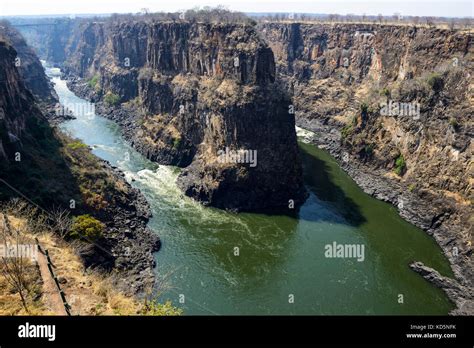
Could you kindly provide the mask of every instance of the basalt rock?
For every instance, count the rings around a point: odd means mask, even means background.
[[[421,228],[434,237],[451,263],[457,282],[472,288],[474,271],[472,260],[472,180],[469,174],[473,148],[473,128],[472,77],[474,73],[472,35],[465,31],[385,25],[347,24],[265,23],[260,26],[261,32],[275,54],[277,71],[286,84],[287,89],[293,96],[296,112],[296,125],[315,132],[313,141],[330,152],[342,166],[366,192],[397,207],[402,217]]]
[[[474,289],[467,284],[462,284],[449,278],[443,276],[433,269],[424,265],[422,262],[414,262],[409,266],[412,270],[420,274],[422,277],[436,286],[444,290],[452,302],[456,304],[456,309],[451,312],[452,315],[471,315],[474,310]]]
[[[28,46],[25,40],[19,32],[6,21],[0,21],[0,37],[2,37],[10,43],[14,48],[17,53],[14,62],[17,67],[21,77],[26,86],[35,97],[38,102],[42,102],[50,105],[58,102],[58,98],[49,79],[46,77],[43,66],[32,48]]]
[[[99,102],[98,107],[106,117],[112,118],[122,125],[124,134],[134,147],[153,161],[185,167],[178,180],[178,185],[188,195],[208,205],[235,210],[263,211],[270,210],[292,210],[304,201],[305,196],[290,98],[276,77],[273,52],[260,38],[254,27],[241,24],[215,24],[180,22],[160,22],[124,21],[120,22],[90,22],[82,24],[77,45],[64,64],[65,73],[72,78],[70,85],[75,92]],[[255,167],[244,158],[220,156],[227,150],[237,153],[257,153],[257,161]],[[95,78],[97,82],[93,87],[90,82]]]

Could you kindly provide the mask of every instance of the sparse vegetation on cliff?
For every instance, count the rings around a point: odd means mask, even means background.
[[[178,316],[184,313],[183,312],[182,309],[173,306],[170,300],[164,303],[160,303],[155,299],[151,301],[145,301],[144,305],[140,312],[140,314],[148,316]]]
[[[449,125],[455,130],[457,130],[459,126],[459,124],[456,119],[455,117],[451,117],[449,120]]]
[[[109,91],[105,94],[104,99],[104,101],[107,105],[112,106],[117,106],[120,102],[120,97],[116,94],[110,91]]]
[[[93,88],[94,89],[95,89],[98,83],[99,78],[100,76],[96,74],[96,75],[93,76],[88,82],[89,87]]]
[[[81,216],[74,217],[69,236],[74,239],[83,238],[83,237],[88,241],[94,241],[103,236],[104,227],[102,223],[98,220],[88,214],[80,215]]]
[[[394,171],[398,176],[402,176],[405,170],[406,166],[405,160],[403,155],[401,153],[396,160],[395,163],[395,167]]]
[[[73,150],[77,150],[83,148],[87,148],[87,145],[82,142],[78,140],[77,141],[73,141],[67,144],[67,147]]]
[[[437,73],[434,73],[430,74],[427,80],[428,85],[434,90],[432,91],[438,92],[442,89],[444,85],[444,81],[441,75]]]

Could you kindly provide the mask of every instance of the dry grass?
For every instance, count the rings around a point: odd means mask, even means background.
[[[55,272],[58,279],[65,282],[61,286],[72,309],[72,315],[132,315],[140,313],[143,306],[140,302],[117,291],[106,277],[97,273],[86,271],[79,257],[74,251],[73,247],[49,232],[45,232],[35,235],[28,233],[26,220],[9,215],[8,217],[12,227],[24,231],[22,243],[35,244],[34,237],[37,237],[42,247],[48,250],[53,263],[56,267]],[[38,266],[35,262],[28,261],[26,267],[26,278],[29,290],[27,294],[28,313],[23,307],[19,295],[7,281],[5,277],[0,276],[0,315],[56,315],[45,304],[42,292],[42,281]]]
[[[131,297],[126,296],[114,289],[109,279],[98,273],[85,270],[81,260],[72,247],[65,242],[48,233],[42,233],[38,238],[43,247],[47,249],[56,267],[55,271],[58,278],[66,282],[61,286],[72,309],[71,311],[72,315],[130,315],[137,314],[141,308],[141,304]]]
[[[6,231],[18,231],[21,235],[21,244],[36,244],[35,238],[37,238],[42,248],[47,250],[54,265],[54,272],[71,307],[71,315],[181,315],[181,310],[172,306],[170,302],[162,304],[152,299],[145,302],[133,297],[125,295],[115,288],[110,278],[104,274],[85,269],[81,259],[76,252],[77,242],[67,242],[52,231],[35,209],[21,201],[10,201],[1,207],[0,217],[3,222],[3,212],[8,218],[10,228],[5,227]],[[25,280],[27,291],[23,290],[28,310],[24,309],[18,290],[12,287],[4,276],[0,272],[0,315],[57,315],[58,309],[50,309],[53,297],[50,292],[45,288],[37,262],[28,262],[25,267]],[[4,243],[3,239],[10,238],[10,233],[0,233],[0,243]],[[3,232],[4,223],[0,223],[1,232]]]
[[[1,273],[0,275],[0,315],[31,315],[50,314],[45,308],[41,297],[42,289],[42,282],[39,269],[36,263],[29,260],[25,260],[25,268],[24,273],[26,284],[28,289],[25,295],[28,312],[24,307],[17,291],[7,280]],[[10,222],[12,228],[22,230],[27,227],[24,221],[8,214],[7,217]],[[0,242],[3,245],[7,244],[14,245],[14,237],[3,239],[3,226],[0,225],[1,230],[0,236],[2,236]],[[28,235],[22,235],[21,244],[34,244],[34,239]],[[0,212],[0,217],[3,221],[3,214]],[[3,269],[4,265],[0,263],[0,268]]]

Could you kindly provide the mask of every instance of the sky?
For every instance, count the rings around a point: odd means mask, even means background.
[[[153,12],[175,12],[180,10],[193,8],[197,6],[210,6],[223,5],[231,10],[247,12],[321,13],[358,14],[376,15],[380,13],[384,15],[392,15],[396,13],[407,16],[473,17],[474,9],[474,0],[468,0],[373,0],[367,1],[355,0],[233,0],[143,0],[0,0],[0,16],[62,14],[68,15],[77,14],[133,13],[139,12],[142,8],[146,8]]]

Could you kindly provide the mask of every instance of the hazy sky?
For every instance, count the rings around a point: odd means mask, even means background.
[[[379,0],[364,1],[356,0],[298,0],[294,1],[288,0],[194,0],[70,0],[0,0],[0,15],[74,14],[97,13],[137,13],[143,8],[147,8],[154,12],[158,11],[173,12],[184,9],[188,9],[198,6],[215,6],[221,4],[232,10],[247,12],[279,12],[296,13],[300,12],[313,13],[334,13],[345,14],[349,13],[360,14],[378,14],[391,15],[396,12],[406,15],[460,17],[473,16],[473,0]]]

